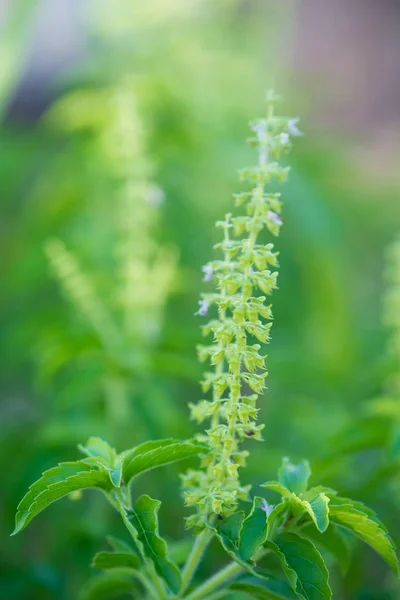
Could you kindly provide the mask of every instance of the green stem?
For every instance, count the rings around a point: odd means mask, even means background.
[[[209,597],[210,593],[215,591],[219,587],[238,575],[243,571],[243,567],[239,564],[235,562],[232,562],[191,593],[185,597],[185,600],[204,600]]]
[[[182,583],[179,595],[178,597],[182,597],[189,585],[193,577],[200,562],[204,552],[213,535],[213,533],[208,529],[204,529],[198,536],[184,567],[182,574]]]

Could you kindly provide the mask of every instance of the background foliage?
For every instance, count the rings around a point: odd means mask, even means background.
[[[248,120],[263,111],[263,92],[272,80],[287,99],[287,114],[300,113],[307,136],[296,145],[280,240],[280,288],[274,297],[274,324],[268,362],[270,375],[261,418],[266,423],[265,442],[254,447],[245,480],[256,485],[273,476],[282,455],[311,459],[315,482],[332,484],[375,508],[400,542],[398,463],[386,455],[390,418],[367,411],[368,401],[381,395],[394,364],[386,349],[387,332],[381,321],[385,248],[398,233],[400,218],[397,183],[382,173],[370,178],[353,154],[351,141],[322,133],[313,120],[312,97],[300,75],[292,86],[283,60],[290,27],[297,19],[289,4],[282,10],[269,3],[229,1],[213,3],[201,0],[137,3],[102,1],[81,16],[87,42],[83,58],[71,67],[60,70],[52,82],[52,98],[40,119],[28,119],[14,108],[15,86],[23,74],[21,58],[36,14],[21,1],[10,14],[1,43],[8,57],[1,80],[0,109],[3,115],[0,152],[0,176],[2,197],[1,396],[0,466],[2,471],[0,598],[72,598],[91,572],[90,558],[104,542],[104,535],[121,527],[104,504],[89,493],[83,502],[62,501],[20,536],[9,540],[16,505],[33,479],[58,461],[78,457],[76,444],[90,435],[102,435],[120,449],[151,437],[190,436],[195,428],[188,420],[187,402],[199,399],[200,370],[194,347],[200,341],[199,322],[193,317],[201,284],[201,267],[210,257],[217,235],[212,224],[227,211],[237,187],[236,170],[248,162],[251,153],[244,143]],[[122,259],[118,249],[130,236],[117,217],[122,184],[129,176],[118,171],[121,138],[103,136],[115,113],[103,100],[118,91],[124,85],[137,123],[126,139],[145,166],[146,179],[162,188],[165,201],[148,205],[150,224],[146,242],[173,269],[165,286],[159,284],[167,265],[149,287],[126,301],[124,311],[135,323],[130,336],[122,323],[123,348],[116,354],[104,345],[98,331],[53,275],[46,253],[50,239],[60,238],[94,286],[95,296],[117,320],[123,310],[114,298]],[[332,582],[338,599],[387,600],[398,597],[398,585],[368,548],[357,551],[344,583]],[[168,538],[180,538],[185,512],[179,495],[178,468],[174,467],[142,477],[138,489],[162,500]],[[156,307],[145,320],[150,298]],[[184,548],[175,545],[177,557]]]

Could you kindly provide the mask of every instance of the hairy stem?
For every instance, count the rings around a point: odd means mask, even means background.
[[[243,571],[243,567],[236,562],[232,562],[209,579],[190,594],[184,598],[187,600],[203,600],[209,597],[209,594],[217,589],[231,579],[233,579]]]
[[[197,537],[197,538],[185,565],[182,574],[182,584],[179,596],[181,598],[189,585],[201,560],[204,552],[213,535],[212,531],[208,529],[204,529]]]

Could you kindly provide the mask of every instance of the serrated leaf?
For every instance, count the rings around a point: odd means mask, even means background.
[[[300,495],[306,491],[308,484],[309,477],[311,476],[311,472],[308,461],[304,460],[298,464],[294,464],[290,462],[289,458],[285,457],[283,460],[282,465],[278,472],[279,476],[279,483],[281,484],[295,494]]]
[[[322,557],[314,545],[308,540],[292,533],[288,533],[278,537],[275,543],[266,541],[265,546],[273,551],[280,561],[283,570],[294,592],[303,600],[329,600],[332,595],[328,582],[329,576],[328,572]]]
[[[331,506],[340,506],[349,505],[351,506],[360,512],[364,513],[367,516],[372,520],[376,522],[385,533],[389,535],[388,529],[385,525],[379,518],[375,511],[363,503],[346,497],[335,496],[334,498],[331,498]]]
[[[214,533],[228,555],[241,565],[245,569],[257,577],[263,578],[264,576],[254,568],[254,563],[248,560],[244,560],[240,557],[239,550],[240,531],[244,520],[244,511],[238,511],[222,521],[217,521],[217,525],[210,523],[206,524]]]
[[[83,461],[61,463],[57,466],[43,473],[41,478],[30,487],[28,492],[21,501],[17,508],[16,521],[15,529],[12,535],[14,535],[26,527],[32,519],[53,502],[63,497],[72,492],[89,488],[97,488],[107,492],[111,487],[111,483],[107,471],[99,466],[95,468]]]
[[[350,558],[351,554],[349,545],[341,531],[341,528],[331,523],[324,533],[319,532],[313,527],[307,527],[302,530],[303,535],[312,541],[313,543],[329,552],[337,561],[343,574],[346,573],[350,562]]]
[[[266,539],[267,535],[267,516],[263,507],[265,500],[260,497],[255,497],[253,501],[253,506],[248,516],[243,521],[239,535],[239,542],[238,549],[241,560],[248,560],[253,557],[256,551]]]
[[[175,594],[179,591],[181,583],[180,572],[174,563],[168,558],[167,549],[167,545],[164,539],[160,537],[158,525],[158,513],[161,503],[160,501],[153,499],[146,495],[142,495],[136,502],[133,508],[128,511],[128,517],[138,533],[138,538],[142,546],[144,555],[153,562],[155,568],[160,577],[164,579],[169,587]]]
[[[139,598],[141,593],[136,586],[133,578],[134,577],[126,573],[112,571],[106,572],[94,577],[87,582],[79,595],[79,600],[115,600],[121,597],[126,597],[126,594],[131,594],[133,598]]]
[[[332,521],[343,527],[347,528],[375,550],[389,565],[396,573],[400,572],[395,548],[393,542],[388,536],[387,531],[371,516],[349,504],[332,504],[330,511],[330,517]]]
[[[98,552],[94,557],[92,561],[92,566],[105,570],[113,569],[118,568],[131,568],[136,569],[140,567],[141,563],[140,559],[132,553],[112,552]]]
[[[183,460],[209,451],[209,447],[202,443],[192,440],[183,441],[169,440],[161,440],[157,442],[146,443],[137,447],[131,451],[124,453],[124,462],[122,472],[124,482],[128,483],[131,479],[139,474],[157,467]]]

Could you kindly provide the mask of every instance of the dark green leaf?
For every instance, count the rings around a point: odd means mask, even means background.
[[[130,451],[124,453],[124,460],[122,472],[124,482],[128,483],[131,479],[139,474],[154,468],[196,456],[209,451],[209,446],[193,440],[184,441],[166,440],[161,440],[157,442],[148,442]]]
[[[95,468],[84,461],[71,462],[61,463],[57,466],[43,473],[41,478],[30,487],[28,492],[18,505],[16,517],[16,524],[13,535],[24,529],[33,518],[53,502],[63,497],[71,492],[88,488],[97,488],[107,492],[111,487],[111,483],[107,471],[101,467]]]
[[[130,545],[124,541],[119,539],[114,536],[108,535],[107,537],[106,535],[106,540],[113,550],[115,552],[130,553],[134,553],[134,552]]]
[[[308,461],[303,461],[297,465],[290,462],[290,461],[286,456],[279,471],[279,482],[295,494],[300,495],[306,491],[311,472]]]
[[[128,511],[128,517],[138,533],[138,538],[143,548],[143,554],[154,563],[155,568],[158,574],[165,580],[167,584],[174,593],[178,593],[181,582],[180,573],[176,565],[169,560],[167,553],[167,546],[165,540],[159,536],[158,521],[158,513],[161,502],[153,499],[146,495],[142,495],[136,502],[133,509]]]
[[[303,535],[305,536],[318,546],[329,552],[337,561],[343,573],[347,571],[350,561],[350,547],[341,531],[341,528],[335,525],[330,524],[326,531],[322,533],[318,531],[313,527],[309,526],[302,530]]]
[[[267,516],[263,507],[265,503],[264,499],[260,497],[255,497],[253,501],[253,505],[250,513],[244,520],[241,527],[239,537],[239,544],[238,549],[241,559],[245,561],[253,557],[256,551],[266,539],[267,533]]]
[[[94,577],[87,582],[79,595],[79,600],[115,600],[121,597],[125,598],[128,594],[137,599],[143,596],[136,586],[132,575],[122,572],[110,571]]]
[[[260,600],[293,600],[295,597],[290,588],[282,581],[274,581],[270,580],[265,582],[260,583],[240,582],[236,582],[231,585],[229,589],[235,591],[239,591],[248,593],[250,597]]]
[[[210,523],[206,525],[213,531],[223,547],[230,557],[243,566],[242,567],[257,577],[264,578],[263,574],[255,570],[254,563],[248,560],[244,560],[240,557],[239,550],[239,545],[240,533],[244,518],[244,511],[238,511],[222,521],[218,521],[216,526]]]
[[[105,570],[119,568],[131,568],[136,569],[140,567],[141,563],[140,559],[132,553],[110,552],[100,552],[95,555],[92,562],[92,566]]]
[[[283,569],[292,588],[300,599],[304,600],[329,600],[331,597],[331,591],[328,583],[329,575],[322,557],[314,545],[308,540],[292,533],[288,533],[278,537],[275,543],[271,542],[266,542],[265,546],[275,552],[281,563]]]

